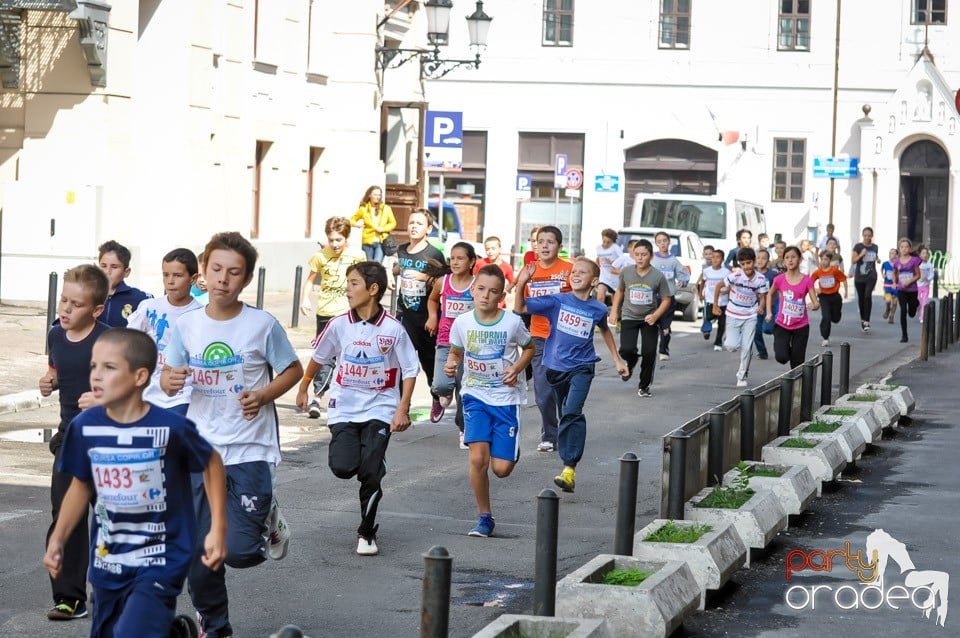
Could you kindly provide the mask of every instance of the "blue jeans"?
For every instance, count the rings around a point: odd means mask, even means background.
[[[557,445],[559,416],[557,397],[546,376],[546,369],[543,362],[543,352],[546,339],[541,337],[532,337],[535,348],[535,354],[532,361],[534,388],[537,405],[541,414],[541,442],[547,442]]]
[[[583,413],[583,408],[595,374],[595,364],[582,364],[568,371],[546,370],[546,378],[556,394],[561,413],[557,438],[558,452],[565,466],[576,467],[584,452],[586,433],[586,419]]]
[[[434,369],[434,380],[430,390],[432,394],[439,397],[445,397],[454,396],[456,403],[456,410],[455,423],[460,431],[464,432],[463,410],[460,392],[464,367],[461,363],[454,378],[447,377],[444,371],[444,367],[450,351],[450,345],[437,345]]]
[[[372,244],[362,244],[362,249],[368,261],[374,261],[379,263],[383,261],[384,256],[381,245],[379,242]]]

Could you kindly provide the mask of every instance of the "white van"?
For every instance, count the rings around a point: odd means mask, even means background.
[[[751,230],[755,244],[758,234],[767,232],[763,205],[743,200],[713,195],[640,193],[636,195],[631,216],[630,227],[650,227],[695,232],[704,244],[720,248],[726,252],[735,247],[737,231],[743,228]]]

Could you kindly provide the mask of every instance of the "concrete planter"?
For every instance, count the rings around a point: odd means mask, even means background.
[[[854,423],[863,435],[866,442],[871,443],[880,439],[882,434],[882,424],[876,417],[872,406],[859,406],[855,404],[845,404],[841,409],[856,410],[855,414],[847,416],[829,414],[830,409],[842,407],[840,406],[823,406],[816,411],[813,418],[823,420],[837,420]]]
[[[804,428],[812,422],[802,422],[790,432],[791,436],[808,438],[817,440],[831,437],[836,438],[842,450],[847,463],[852,463],[859,460],[866,447],[866,441],[863,434],[854,423],[845,423],[841,421],[836,430],[829,433],[805,432]],[[828,422],[828,419],[821,419]]]
[[[792,437],[779,437],[762,447],[762,460],[769,463],[784,465],[806,465],[815,480],[820,483],[816,493],[819,497],[822,493],[822,482],[831,481],[838,477],[847,464],[839,443],[835,438],[827,438],[819,439],[815,447],[805,448],[779,447],[783,442]]]
[[[677,543],[648,541],[644,540],[648,535],[656,532],[669,521],[665,519],[656,519],[634,535],[633,557],[641,559],[654,560],[677,560],[687,562],[700,588],[700,596],[699,609],[704,609],[705,605],[706,590],[716,590],[723,586],[736,570],[745,564],[747,549],[731,523],[712,524],[712,530],[691,543]],[[686,520],[673,521],[678,527],[691,527],[702,523]]]
[[[631,557],[603,554],[596,557],[558,582],[556,592],[556,610],[558,615],[565,616],[605,618],[613,636],[620,638],[643,636],[668,636],[681,625],[685,617],[696,610],[701,591],[688,564],[680,561],[651,561]],[[612,569],[634,569],[656,572],[635,587],[602,584],[603,577]]]
[[[749,465],[770,466],[782,470],[783,474],[778,477],[752,476],[748,479],[750,487],[756,490],[765,489],[772,491],[777,497],[780,502],[781,506],[788,515],[798,515],[802,513],[817,494],[820,483],[814,479],[806,465],[780,466],[773,466],[755,461],[745,461]],[[737,478],[739,473],[735,468],[725,474],[722,481],[723,485],[730,485]]]
[[[909,388],[903,385],[892,386],[884,383],[878,383],[876,384],[865,384],[860,386],[857,390],[858,393],[864,393],[869,392],[883,396],[892,395],[897,403],[900,411],[900,416],[907,416],[915,409],[915,400]]]
[[[717,525],[727,522],[733,524],[746,548],[763,549],[775,538],[777,533],[787,528],[788,517],[776,495],[768,490],[759,490],[745,503],[739,509],[709,508],[696,507],[697,503],[707,497],[714,488],[710,487],[703,490],[691,498],[685,505],[684,515],[685,519]],[[750,557],[748,552],[745,565],[749,567]]]
[[[512,638],[518,635],[528,636],[534,638],[611,638],[613,635],[610,631],[605,620],[601,618],[571,618],[505,614],[501,616],[475,634],[472,638]]]
[[[875,401],[853,401],[849,399],[853,394],[844,395],[838,398],[835,404],[836,407],[865,406],[872,406],[873,411],[882,428],[891,428],[897,426],[900,414],[899,406],[892,395],[882,396],[878,393],[871,393],[880,397]]]

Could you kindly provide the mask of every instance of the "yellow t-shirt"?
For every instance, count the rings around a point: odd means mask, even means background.
[[[319,284],[319,290],[316,306],[316,314],[325,317],[331,317],[344,313],[350,308],[346,297],[346,272],[350,265],[366,260],[364,256],[353,253],[346,249],[338,256],[328,246],[310,257],[309,264],[311,271],[317,274],[314,280],[314,285]]]

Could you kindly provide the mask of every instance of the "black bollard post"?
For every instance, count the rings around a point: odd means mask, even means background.
[[[446,638],[448,634],[450,593],[451,588],[452,558],[444,547],[434,546],[427,552],[423,554],[425,568],[422,586],[422,596],[420,634],[421,638]]]
[[[47,321],[46,328],[49,329],[56,318],[57,308],[57,302],[58,276],[56,272],[49,273],[48,286],[47,313]],[[44,354],[48,354],[47,329],[43,334],[45,346]]]
[[[723,461],[725,449],[724,416],[723,412],[717,408],[709,410],[708,441],[708,468],[707,485],[712,486],[721,482],[723,471]]]
[[[938,324],[939,349],[940,353],[947,349],[946,326],[947,326],[946,319],[948,318],[946,310],[946,298],[940,298],[938,304],[939,305],[938,316],[939,321]]]
[[[535,560],[535,574],[533,614],[540,616],[554,616],[555,612],[559,507],[559,497],[553,489],[543,489],[537,497],[537,514]]]
[[[920,352],[919,357],[921,361],[927,361],[929,356],[929,346],[931,342],[930,334],[931,330],[929,322],[921,323],[920,330]]]
[[[667,515],[669,519],[680,520],[684,518],[686,462],[688,436],[681,431],[675,431],[671,433],[670,444],[669,474]]]
[[[635,528],[638,482],[639,459],[633,452],[627,452],[620,459],[620,471],[616,523],[613,553],[617,555],[632,556],[633,539]]]
[[[934,274],[932,284],[932,297],[935,299],[939,297],[939,277],[936,269],[934,269]]]
[[[851,347],[849,343],[845,342],[840,345],[840,361],[838,385],[838,394],[841,396],[849,393],[850,373],[850,365]]]
[[[947,341],[948,345],[952,345],[955,341],[954,332],[953,330],[955,306],[954,301],[955,293],[949,292],[947,299],[947,304],[948,320],[945,322],[946,324]]]
[[[960,341],[960,294],[959,292],[955,299],[956,304],[955,305],[953,314],[954,324],[952,327],[954,334],[955,341]]]
[[[755,422],[755,395],[753,389],[748,389],[743,391],[740,396],[740,458],[743,460],[754,460]]]
[[[303,267],[298,265],[295,272],[295,277],[293,299],[293,306],[291,324],[291,328],[297,328],[299,321],[299,309],[301,294]]]
[[[811,419],[815,393],[815,385],[816,365],[812,359],[803,363],[802,372],[801,401],[800,410],[800,421],[808,421]]]
[[[256,307],[259,309],[263,309],[265,288],[265,267],[262,266],[258,268],[258,277],[256,299]]]
[[[928,341],[927,348],[929,356],[936,356],[937,352],[937,330],[936,326],[937,314],[936,304],[928,302],[924,312],[924,325],[928,327]]]
[[[794,388],[794,380],[788,372],[780,377],[778,420],[778,436],[788,436],[791,428],[791,418]]]
[[[833,362],[833,351],[827,350],[822,353],[820,403],[821,406],[832,404],[832,384]]]

